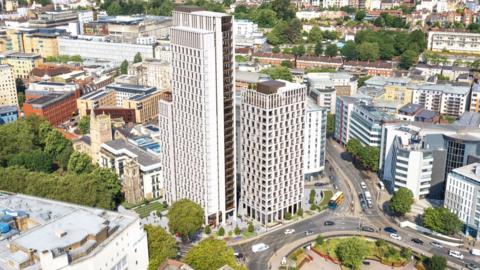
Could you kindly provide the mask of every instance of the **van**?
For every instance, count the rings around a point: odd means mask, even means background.
[[[458,251],[454,250],[449,250],[449,255],[453,257],[458,259],[463,260],[464,256],[463,254]]]
[[[251,247],[253,253],[255,253],[267,250],[269,247],[269,246],[263,243],[258,243],[260,244],[256,244]]]
[[[471,254],[476,256],[480,256],[480,249],[478,249],[472,248],[471,250]]]

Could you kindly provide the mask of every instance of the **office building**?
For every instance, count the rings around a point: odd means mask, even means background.
[[[53,270],[68,269],[96,270],[117,269],[147,269],[149,261],[146,233],[140,223],[140,218],[136,215],[126,214],[41,198],[18,194],[2,193],[0,197],[0,204],[2,224],[2,237],[0,241],[0,252],[2,258],[0,262],[0,268],[6,270],[31,269]]]
[[[476,162],[453,170],[448,174],[445,195],[444,206],[457,215],[460,220],[467,226],[469,234],[474,237],[478,237],[478,231],[480,219],[480,203],[477,198],[480,191],[480,163]]]
[[[0,105],[11,105],[18,106],[18,100],[15,79],[12,69],[9,65],[0,65]]]
[[[445,50],[456,53],[476,54],[480,54],[480,34],[464,31],[457,31],[459,30],[451,31],[438,31],[432,30],[428,32],[428,43],[427,48],[430,50],[440,52]]]
[[[5,105],[0,105],[0,125],[6,124],[12,122],[17,121],[19,117],[19,111],[17,106]]]
[[[37,19],[27,21],[30,28],[54,28],[60,26],[66,26],[70,23],[76,22],[78,19],[77,10],[55,10],[53,11],[46,11],[45,13],[39,14]]]
[[[114,91],[116,96],[116,104],[114,104],[118,107],[122,107],[125,101],[126,101],[136,96],[141,95],[141,96],[150,94],[156,91],[157,90],[155,87],[139,85],[125,84],[121,84],[113,83],[113,84],[106,85],[105,90]]]
[[[48,121],[54,126],[59,125],[68,120],[77,113],[76,98],[74,93],[51,93],[40,97],[27,100],[23,105],[25,117],[35,114],[46,119]]]
[[[31,71],[38,66],[43,63],[43,59],[40,55],[29,53],[13,53],[6,55],[2,63],[7,64],[11,66],[15,77],[17,79],[27,80]]]
[[[145,59],[139,63],[132,64],[129,69],[129,74],[137,76],[138,80],[138,84],[152,86],[158,89],[164,89],[171,90],[171,76],[172,78],[171,69],[171,63],[163,60],[157,59]]]
[[[41,82],[30,83],[28,87],[25,91],[26,100],[31,100],[29,99],[37,98],[53,93],[61,94],[64,93],[72,93],[77,98],[81,96],[81,91],[78,85],[73,83],[62,83],[43,81],[39,81]]]
[[[159,157],[137,145],[138,141],[144,141],[148,139],[151,141],[149,145],[155,144],[150,138],[133,138],[128,140],[119,139],[105,142],[101,144],[101,149],[99,155],[99,166],[114,170],[121,179],[126,201],[133,204],[140,203],[146,199],[150,200],[158,198],[163,195],[163,179],[161,169],[161,165]]]
[[[317,105],[313,98],[307,97],[306,101],[305,124],[305,129],[304,136],[305,140],[304,145],[304,174],[306,180],[313,179],[319,176],[323,172],[325,167],[326,145],[326,132],[327,110]]]
[[[354,104],[360,100],[353,97],[344,96],[346,97],[336,97],[336,109],[337,111],[335,115],[335,123],[334,138],[340,143],[344,145],[347,143],[350,137],[349,133],[350,119]]]
[[[10,39],[12,45],[12,49],[19,52],[30,53],[34,53],[39,55],[43,57],[58,56],[58,45],[57,38],[61,35],[66,34],[66,31],[64,30],[49,28],[41,29],[31,29],[29,28],[25,29],[7,29],[7,35]]]
[[[283,220],[287,213],[295,214],[302,205],[304,190],[303,186],[305,129],[305,105],[306,89],[304,85],[282,81],[266,81],[258,83],[256,90],[248,89],[242,91],[241,98],[241,170],[241,205],[243,215],[253,219],[265,225]]]
[[[167,167],[165,177],[166,199],[170,203],[183,198],[187,198],[201,205],[205,209],[206,223],[217,224],[225,222],[227,217],[236,218],[236,196],[234,128],[233,87],[234,79],[233,54],[234,46],[232,26],[232,16],[221,13],[204,11],[197,7],[178,7],[173,13],[173,26],[170,35],[172,55],[172,103],[161,101],[167,109],[160,111],[169,113],[159,117],[159,126],[173,128],[164,132],[174,135],[172,139],[161,136],[160,146],[166,149],[174,149],[169,153],[162,152],[162,160],[172,160],[163,166]]]

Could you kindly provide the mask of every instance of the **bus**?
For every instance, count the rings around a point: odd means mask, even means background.
[[[343,192],[339,191],[340,192],[336,192],[331,198],[329,202],[328,207],[331,209],[335,209],[340,205],[342,204],[344,200],[344,196]]]

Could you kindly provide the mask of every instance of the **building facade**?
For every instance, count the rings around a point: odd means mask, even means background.
[[[74,93],[52,93],[41,97],[28,100],[23,104],[23,106],[25,117],[35,114],[39,116],[43,117],[48,121],[54,126],[59,125],[68,120],[77,113],[76,100]]]
[[[241,177],[242,181],[241,192],[241,207],[244,215],[257,221],[266,224],[283,220],[287,213],[295,214],[302,205],[303,194],[304,164],[305,103],[306,87],[302,85],[280,81],[268,81],[258,83],[256,90],[248,89],[242,92],[241,113]]]
[[[306,180],[312,179],[319,176],[323,172],[325,167],[326,145],[326,132],[327,110],[319,106],[309,97],[307,97],[306,102],[305,125],[305,129],[304,136],[305,140],[304,145],[304,174]]]
[[[440,52],[446,50],[450,52],[459,53],[467,53],[480,54],[480,34],[476,33],[456,31],[429,31],[428,36],[428,44],[427,49]]]
[[[18,108],[17,106],[4,105],[0,105],[0,125],[6,124],[8,123],[17,121],[19,117],[19,113]]]
[[[171,119],[159,118],[159,125],[173,128],[174,139],[166,141],[167,138],[161,138],[162,148],[173,149],[173,162],[163,166],[172,166],[165,177],[166,199],[170,203],[183,198],[188,198],[200,204],[205,209],[206,223],[217,224],[225,222],[227,217],[236,218],[236,195],[235,162],[233,93],[234,75],[233,64],[234,60],[233,17],[224,13],[209,12],[193,7],[179,7],[173,14],[173,26],[170,33],[172,54],[172,90]],[[165,156],[161,160],[169,160]]]
[[[43,63],[43,59],[40,55],[29,53],[13,53],[8,55],[7,55],[3,61],[3,64],[7,64],[11,66],[15,77],[24,80],[28,79],[31,71],[38,66]]]
[[[16,87],[15,78],[12,69],[9,65],[0,65],[0,105],[13,105],[18,106],[18,100]]]
[[[448,84],[423,84],[421,85],[410,85],[409,87],[413,89],[412,103],[423,105],[425,109],[435,111],[444,114],[455,116],[459,116],[467,110],[467,106],[470,100],[470,86],[456,86]]]

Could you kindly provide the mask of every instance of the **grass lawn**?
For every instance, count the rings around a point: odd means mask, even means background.
[[[243,234],[243,238],[247,238],[252,237],[257,235],[256,232],[252,232],[244,231]]]
[[[328,202],[329,202],[331,197],[333,196],[333,192],[329,190],[324,190],[323,193],[323,198],[321,202],[318,207],[322,210],[323,209],[324,209],[328,206]]]
[[[164,209],[163,204],[159,202],[155,202],[147,204],[138,207],[133,210],[138,213],[141,219],[142,218],[146,217],[153,211],[163,211]]]

